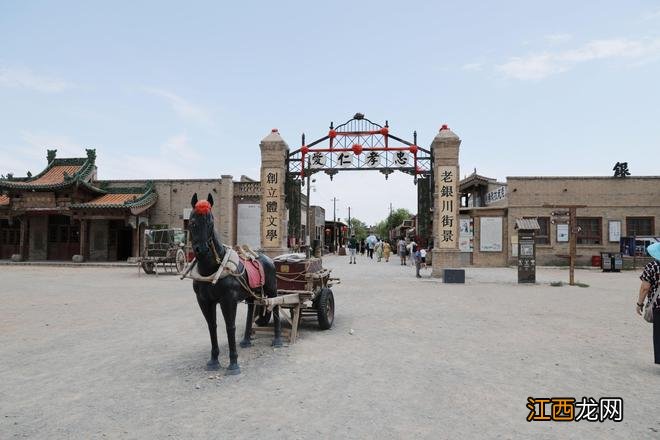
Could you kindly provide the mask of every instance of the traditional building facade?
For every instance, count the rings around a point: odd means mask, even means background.
[[[74,255],[80,255],[84,261],[122,261],[141,255],[144,244],[144,231],[148,228],[186,228],[191,209],[190,201],[194,192],[205,199],[208,193],[213,195],[215,226],[225,244],[247,244],[256,249],[260,247],[261,183],[243,175],[235,182],[230,174],[208,179],[109,180],[97,180],[95,150],[88,150],[87,157],[67,159],[55,158],[56,150],[48,152],[48,164],[44,171],[35,176],[16,178],[12,176],[0,179],[0,259],[9,259],[14,255],[26,260],[71,260]],[[324,209],[315,207],[311,219],[314,237],[319,238],[323,229],[319,214],[324,216]],[[302,195],[303,233],[306,229],[307,198]]]
[[[565,221],[557,221],[552,212],[562,211],[561,206],[577,205],[577,265],[590,265],[593,256],[600,256],[601,252],[623,252],[632,255],[644,256],[645,244],[660,240],[660,176],[624,177],[508,177],[505,183],[476,174],[476,169],[473,174],[462,180],[460,186],[462,197],[460,236],[461,260],[464,265],[485,266],[503,266],[517,264],[517,233],[515,226],[517,219],[536,218],[541,229],[536,232],[536,257],[538,265],[564,265],[568,264],[569,244],[569,230]]]
[[[99,228],[107,231],[112,240],[107,240],[102,243],[108,259],[124,259],[136,254],[134,243],[139,241],[139,229],[145,214],[157,202],[157,196],[148,182],[143,182],[139,185],[113,188],[103,182],[96,181],[96,152],[90,149],[85,158],[56,158],[56,150],[48,150],[46,168],[37,175],[18,178],[8,175],[0,180],[0,258],[8,258],[15,254],[22,259],[41,260],[70,260],[75,255],[81,255],[84,259],[94,256],[98,249]]]

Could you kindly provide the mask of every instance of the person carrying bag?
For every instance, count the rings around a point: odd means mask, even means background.
[[[647,253],[654,258],[654,261],[649,262],[645,267],[640,277],[641,283],[636,308],[637,313],[642,316],[647,321],[653,323],[653,331],[654,353],[655,363],[660,365],[660,301],[659,297],[660,271],[660,243],[654,243],[647,248]]]

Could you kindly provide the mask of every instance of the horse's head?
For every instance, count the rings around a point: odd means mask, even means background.
[[[209,192],[206,200],[198,200],[196,192],[191,199],[192,211],[189,218],[188,228],[189,232],[193,251],[197,257],[210,255],[214,237],[214,221],[211,209],[213,205],[213,198]]]

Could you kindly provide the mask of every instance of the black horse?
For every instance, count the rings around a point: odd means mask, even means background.
[[[219,302],[225,322],[229,348],[229,357],[230,363],[227,369],[227,374],[240,374],[235,336],[235,321],[238,302],[247,300],[248,308],[244,339],[240,343],[241,347],[251,347],[251,332],[254,307],[253,296],[244,286],[248,286],[247,275],[243,269],[243,264],[239,263],[238,272],[242,281],[235,276],[228,276],[219,279],[215,285],[210,282],[193,280],[193,288],[199,305],[208,325],[212,347],[210,360],[207,364],[208,370],[218,370],[220,365],[218,361],[219,349],[217,339],[216,306]],[[225,255],[226,250],[219,240],[214,228],[213,216],[211,212],[213,201],[211,194],[204,200],[198,201],[196,192],[191,199],[193,210],[190,215],[188,227],[193,249],[197,262],[197,270],[201,276],[211,276],[217,272]],[[273,261],[266,256],[259,254],[258,259],[263,265],[265,276],[264,294],[269,297],[277,297],[277,286],[276,271]],[[275,307],[273,311],[275,334],[272,346],[282,346],[279,307]]]

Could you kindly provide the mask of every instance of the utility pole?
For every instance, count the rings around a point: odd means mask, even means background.
[[[310,196],[310,186],[311,188],[310,179],[311,175],[310,171],[310,159],[308,155],[307,159],[306,178],[307,190],[306,188],[307,202],[307,221],[307,234],[308,238],[307,253],[307,258],[311,258],[312,234],[312,225],[310,211],[311,211]],[[304,144],[304,134],[303,136],[303,146]]]
[[[334,196],[332,200],[333,202],[333,223],[334,253],[338,252],[338,243],[337,226],[336,207],[336,203],[339,199],[335,198]]]
[[[546,204],[542,207],[549,208],[568,209],[569,235],[569,283],[572,287],[575,284],[574,275],[576,256],[576,249],[577,235],[579,231],[577,223],[577,208],[586,208],[586,205],[552,205]]]
[[[351,209],[349,205],[348,210],[348,226],[349,238],[352,233],[351,215]]]

